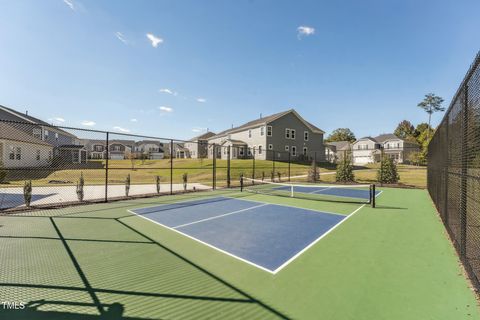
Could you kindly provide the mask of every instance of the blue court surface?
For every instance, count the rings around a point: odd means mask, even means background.
[[[361,199],[368,200],[370,197],[370,191],[367,189],[352,188],[342,187],[337,187],[305,186],[293,186],[293,191],[299,193],[315,194],[335,196],[340,197],[344,197]],[[278,190],[287,191],[291,191],[291,186],[281,186],[274,189]],[[375,194],[377,197],[380,193],[380,191],[376,191]]]
[[[131,212],[184,235],[236,258],[272,273],[276,273],[290,262],[304,250],[318,240],[330,230],[344,220],[347,216],[343,215],[304,209],[225,197],[215,197],[206,199],[182,202],[132,210]]]

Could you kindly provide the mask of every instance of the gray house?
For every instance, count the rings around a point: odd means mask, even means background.
[[[318,162],[325,161],[325,148],[323,140],[324,131],[320,129],[304,119],[293,109],[260,118],[246,123],[240,126],[223,131],[208,139],[209,146],[208,157],[212,158],[215,150],[217,158],[224,159],[228,157],[228,147],[230,147],[231,158],[236,159],[256,157],[256,159],[277,160],[299,159],[300,158],[310,159],[315,156]],[[216,147],[211,147],[214,143]]]
[[[75,135],[56,127],[52,126],[45,122],[37,118],[30,116],[28,112],[22,113],[10,108],[0,105],[0,120],[14,121],[19,123],[10,123],[10,126],[22,131],[32,136],[49,144],[53,147],[53,162],[58,164],[77,163],[86,163],[87,153],[80,141]]]
[[[207,158],[208,156],[208,139],[216,135],[215,134],[215,133],[208,131],[207,132],[201,135],[195,137],[184,143],[184,148],[188,150],[188,157],[193,158]]]
[[[411,154],[419,151],[420,149],[418,144],[399,138],[393,134],[383,134],[376,137],[365,137],[358,140],[352,144],[353,160],[353,164],[360,165],[371,163],[380,162],[382,149],[385,155],[393,159],[398,163],[404,163],[409,161]]]

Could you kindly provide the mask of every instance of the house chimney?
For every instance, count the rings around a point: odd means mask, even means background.
[[[25,113],[28,117],[28,110],[26,110]]]
[[[260,113],[260,119],[262,119],[262,113]]]
[[[231,125],[232,130],[234,126],[233,127],[233,122]]]

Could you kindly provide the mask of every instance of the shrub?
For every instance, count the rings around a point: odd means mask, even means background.
[[[188,178],[188,174],[186,173],[185,172],[182,176],[183,184],[184,191],[188,190],[187,189]]]
[[[266,172],[262,171],[261,180],[264,181],[265,177],[265,173]]]
[[[23,192],[25,204],[28,207],[30,207],[32,196],[32,183],[30,179],[29,181],[25,181]]]
[[[160,176],[156,176],[156,189],[157,193],[160,193],[160,191],[161,183],[160,185],[161,178]]]
[[[270,176],[271,182],[274,182],[274,171],[271,171]]]
[[[84,181],[83,172],[82,172],[79,180],[77,183],[76,191],[78,200],[81,202],[83,201],[84,197]]]
[[[397,171],[397,167],[395,163],[392,159],[388,157],[382,156],[382,158],[379,170],[377,174],[377,180],[381,183],[397,183],[400,178]]]
[[[337,165],[336,176],[336,181],[345,183],[348,182],[353,182],[355,179],[353,171],[353,167],[352,163],[351,158],[345,155],[344,155]]]
[[[125,193],[128,198],[129,194],[129,193],[131,181],[130,174],[128,174],[125,181]]]
[[[309,169],[308,174],[308,181],[311,182],[316,182],[320,180],[319,170],[317,164],[315,160],[313,160]]]
[[[278,183],[279,182],[281,182],[281,172],[277,172]]]

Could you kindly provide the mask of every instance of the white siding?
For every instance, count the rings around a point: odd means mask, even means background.
[[[34,167],[41,167],[50,165],[51,156],[53,152],[53,147],[37,144],[33,144],[25,142],[21,142],[6,140],[0,140],[0,142],[3,146],[0,150],[2,150],[2,158],[3,166],[7,168]],[[15,152],[15,159],[10,159],[11,148],[14,148]],[[17,148],[20,148],[20,159],[17,159]],[[41,159],[37,160],[37,153],[39,153],[40,158]]]

